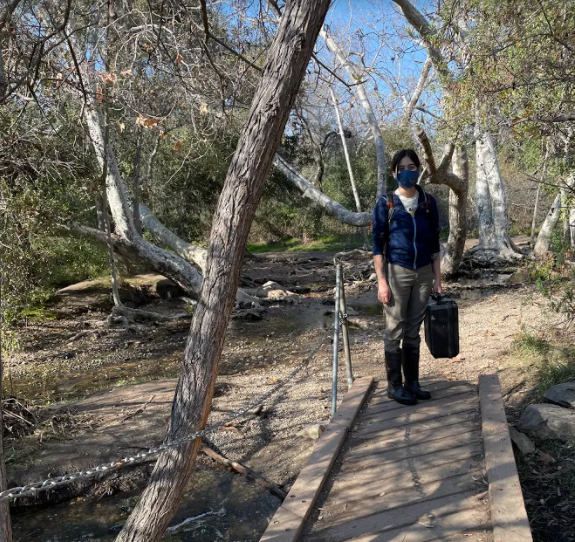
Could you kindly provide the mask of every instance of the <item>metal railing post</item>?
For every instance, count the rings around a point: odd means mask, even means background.
[[[346,305],[345,292],[342,268],[338,265],[338,270],[339,276],[337,281],[340,286],[340,292],[339,309],[341,314],[343,343],[346,362],[346,371],[347,375],[348,389],[352,386],[354,379],[352,370],[351,355],[349,340],[348,323],[348,318]]]
[[[335,299],[334,322],[333,353],[332,380],[332,398],[331,417],[333,418],[335,414],[337,405],[337,393],[338,371],[339,334],[340,293],[340,280],[341,264],[336,264],[336,278]]]

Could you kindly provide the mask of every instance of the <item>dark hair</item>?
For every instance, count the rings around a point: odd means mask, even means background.
[[[394,173],[396,172],[400,161],[407,156],[414,162],[418,169],[420,169],[420,160],[417,154],[414,150],[410,149],[403,149],[396,152],[392,159],[391,166],[391,172]]]

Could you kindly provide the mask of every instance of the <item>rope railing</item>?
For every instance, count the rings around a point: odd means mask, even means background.
[[[81,480],[92,478],[100,474],[106,474],[126,466],[131,465],[154,456],[166,450],[175,448],[211,433],[234,420],[244,415],[266,401],[284,387],[298,374],[306,368],[319,351],[332,332],[333,326],[329,326],[326,330],[319,344],[303,359],[301,363],[290,372],[287,377],[279,381],[266,393],[246,406],[238,410],[221,422],[210,425],[183,438],[163,443],[155,447],[151,447],[147,450],[110,462],[105,463],[89,469],[46,479],[41,481],[23,486],[16,487],[0,492],[0,501],[30,497],[35,497],[40,492],[49,490]]]

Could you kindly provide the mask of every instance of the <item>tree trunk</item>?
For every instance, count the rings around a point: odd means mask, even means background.
[[[141,222],[145,228],[153,234],[155,238],[163,244],[171,249],[177,254],[189,262],[199,267],[204,274],[206,264],[207,252],[206,248],[196,246],[182,239],[170,230],[159,221],[145,204],[140,203],[139,209]]]
[[[491,200],[485,167],[485,158],[487,151],[485,139],[477,138],[476,143],[476,201],[477,217],[479,233],[479,247],[491,247],[495,248],[495,238]]]
[[[476,180],[476,197],[479,231],[479,245],[473,249],[474,258],[487,261],[502,260],[514,260],[524,257],[510,239],[506,198],[503,181],[499,168],[497,153],[492,136],[476,127],[476,165],[477,169]]]
[[[549,212],[548,213],[537,238],[534,249],[534,256],[538,259],[544,258],[550,250],[551,235],[558,222],[561,215],[562,199],[561,191],[556,197]],[[575,184],[575,175],[573,174],[568,177],[565,187],[567,191],[572,191]],[[574,212],[572,209],[570,215]]]
[[[559,193],[556,197],[549,212],[548,213],[541,227],[534,249],[534,256],[538,259],[544,258],[547,254],[550,248],[551,235],[559,219],[561,210],[561,194]]]
[[[368,226],[371,220],[371,214],[364,212],[360,213],[352,212],[336,201],[330,198],[325,194],[319,190],[310,182],[301,175],[294,166],[278,154],[275,154],[273,161],[274,165],[283,173],[287,180],[297,187],[301,191],[303,196],[311,200],[322,207],[342,222],[354,226]]]
[[[539,204],[542,182],[540,181],[537,186],[535,201],[534,208],[532,223],[531,228],[530,241],[532,247],[535,240],[535,233],[537,221],[537,217],[539,209]]]
[[[362,212],[359,196],[356,185],[350,158],[348,150],[346,138],[342,122],[336,97],[332,89],[329,88],[335,111],[344,154],[348,171],[352,191],[356,205],[356,209],[358,213]]]
[[[570,239],[570,245],[572,249],[575,249],[575,203],[572,203],[569,212],[569,217]]]
[[[3,311],[1,295],[2,277],[0,274],[0,492],[7,489],[6,471],[5,467],[3,447],[3,432],[4,426],[2,410],[3,388],[3,371],[2,348],[1,332],[3,323]],[[12,533],[10,513],[8,500],[0,501],[0,542],[12,542]]]
[[[449,194],[449,235],[445,253],[442,259],[441,267],[443,274],[449,277],[455,275],[458,271],[463,256],[467,234],[467,202],[469,183],[469,167],[466,147],[461,146],[456,149],[453,161],[453,174],[463,182],[457,188],[451,187]]]
[[[353,81],[361,104],[366,114],[374,139],[378,172],[377,191],[376,197],[378,198],[386,192],[386,182],[387,166],[385,152],[385,146],[382,133],[365,89],[365,84],[361,80],[363,76],[363,70],[355,65],[343,52],[339,45],[330,37],[323,27],[319,34],[326,43],[328,47],[336,56],[338,60],[344,67]]]
[[[238,283],[248,234],[277,147],[329,5],[329,0],[292,0],[287,2],[243,131],[229,169],[213,222],[205,274],[200,299],[193,319],[172,409],[168,440],[183,439],[206,425],[221,353]],[[162,453],[158,459],[149,484],[118,537],[117,542],[158,542],[176,511],[190,474],[200,445],[200,438]]]

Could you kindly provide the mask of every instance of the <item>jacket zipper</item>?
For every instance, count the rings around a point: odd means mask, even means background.
[[[415,254],[414,258],[414,262],[413,269],[417,269],[416,264],[418,251],[417,250],[416,242],[417,228],[416,226],[415,213],[412,217],[414,228],[414,235],[413,239],[414,253]],[[417,212],[417,207],[416,210]]]

